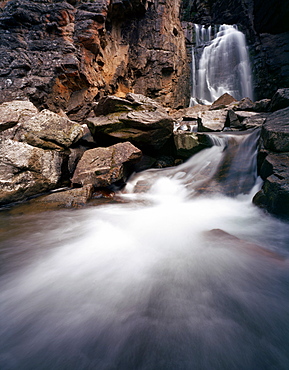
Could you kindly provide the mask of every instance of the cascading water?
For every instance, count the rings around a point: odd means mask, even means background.
[[[164,370],[289,369],[288,334],[289,300],[288,289],[289,224],[267,215],[252,205],[251,198],[256,189],[256,147],[259,134],[255,131],[251,134],[231,135],[221,134],[212,140],[216,145],[199,153],[179,167],[160,170],[150,170],[133,176],[119,197],[120,203],[77,210],[62,210],[37,214],[23,214],[23,208],[0,212],[1,269],[0,340],[0,368],[4,370],[60,369],[135,370]]]
[[[252,77],[249,58],[246,43],[245,35],[238,30],[237,26],[227,25],[213,28],[218,31],[213,34],[212,27],[206,27],[195,24],[195,47],[192,48],[192,91],[191,106],[200,102],[206,104],[210,104],[225,93],[229,93],[238,100],[247,97],[253,100]]]

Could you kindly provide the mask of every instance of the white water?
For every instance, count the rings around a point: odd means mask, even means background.
[[[288,224],[266,215],[251,204],[251,198],[258,185],[247,194],[230,197],[217,192],[210,195],[195,196],[198,188],[215,178],[215,171],[224,159],[226,153],[239,144],[247,149],[233,152],[247,165],[246,152],[255,150],[256,138],[253,133],[252,140],[242,136],[219,139],[218,146],[203,151],[176,169],[147,171],[132,178],[121,198],[130,202],[77,210],[65,210],[32,215],[21,215],[14,211],[3,213],[1,220],[1,253],[3,263],[1,277],[0,334],[1,342],[0,369],[35,369],[160,370],[289,369],[289,336],[288,255],[289,239]],[[248,163],[247,174],[256,177],[254,163]],[[210,232],[220,228],[223,232]],[[232,167],[228,173],[236,170]]]
[[[206,28],[203,26],[195,25],[195,46],[192,50],[192,92],[191,105],[201,102],[205,104],[210,104],[226,92],[230,94],[238,100],[247,97],[253,100],[252,76],[246,42],[245,35],[238,30],[236,26],[226,25],[220,26],[218,31],[213,37],[211,27]]]

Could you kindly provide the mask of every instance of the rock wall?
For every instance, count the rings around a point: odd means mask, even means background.
[[[278,88],[289,87],[289,2],[278,0],[274,0],[266,2],[259,0],[183,0],[183,19],[194,23],[207,24],[237,24],[240,29],[245,33],[248,42],[254,78],[254,89],[255,99],[271,98]]]
[[[92,102],[107,94],[123,96],[128,92],[140,93],[154,98],[165,105],[174,108],[187,106],[189,98],[189,73],[183,33],[179,18],[180,0],[101,0],[91,1],[13,0],[0,3],[0,102],[9,101],[16,99],[30,99],[39,109],[46,108],[55,111],[65,110],[70,118],[79,121],[90,111]]]

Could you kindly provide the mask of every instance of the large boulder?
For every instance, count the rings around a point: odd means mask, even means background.
[[[44,110],[20,124],[16,132],[14,139],[20,141],[24,141],[31,145],[47,149],[66,149],[83,136],[83,128],[78,124],[68,119],[48,110]]]
[[[141,160],[142,152],[137,148],[128,142],[124,143],[119,143],[109,147],[105,148],[100,147],[98,148],[88,150],[84,153],[77,166],[72,180],[73,186],[83,186],[91,184],[96,188],[99,187],[107,187],[114,184],[123,184],[133,169],[134,164]]]
[[[227,116],[227,112],[228,113],[226,109],[221,109],[219,110],[209,110],[199,113],[198,126],[198,131],[203,132],[217,131],[221,131],[225,128]]]
[[[284,109],[283,109],[273,113],[267,118],[262,128],[261,135],[266,149],[277,152],[289,152],[289,107]]]
[[[176,149],[178,157],[184,158],[188,158],[205,148],[209,147],[213,145],[209,138],[205,135],[207,134],[193,132],[189,132],[178,130],[174,134],[174,142]]]
[[[99,102],[95,110],[97,116],[88,118],[86,122],[96,142],[100,145],[110,145],[119,142],[129,141],[142,150],[150,154],[160,151],[171,136],[173,132],[173,126],[174,120],[166,112],[163,107],[151,100],[140,95],[128,94],[127,99],[123,99],[112,97],[108,97]]]
[[[219,97],[216,101],[214,101],[210,107],[210,110],[222,109],[228,106],[229,104],[237,102],[237,101],[234,97],[227,93],[225,93]]]
[[[289,216],[289,153],[269,153],[265,159],[262,165],[260,173],[264,181],[262,188],[253,198],[253,202],[260,207],[265,208],[270,212],[279,216],[288,218]]]
[[[92,185],[87,185],[80,188],[76,188],[68,189],[57,191],[38,197],[29,203],[36,206],[39,209],[43,210],[59,208],[77,207],[81,207],[87,203],[91,199],[94,189]]]
[[[23,142],[19,142],[8,139],[1,141],[0,150],[0,204],[23,200],[29,197],[51,189],[55,189],[60,183],[62,175],[62,167],[66,157],[65,153],[60,151],[45,150],[35,147]]]

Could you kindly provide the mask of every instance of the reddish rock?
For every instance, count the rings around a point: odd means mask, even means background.
[[[91,184],[95,187],[106,187],[115,183],[120,182],[124,183],[131,172],[134,164],[140,160],[142,154],[140,150],[128,142],[116,144],[107,148],[97,148],[88,150],[84,153],[77,166],[71,182],[76,186],[82,186]]]
[[[237,102],[237,100],[229,94],[227,93],[226,93],[221,96],[215,101],[213,103],[210,108],[210,110],[222,109],[229,105],[230,104],[234,102]]]
[[[62,109],[74,120],[80,121],[89,114],[93,102],[104,95],[113,94],[123,97],[129,92],[141,93],[156,99],[168,106],[175,108],[188,105],[189,99],[189,70],[184,37],[179,18],[180,1],[168,0],[164,3],[133,0],[129,1],[68,1],[52,1],[24,0],[8,2],[0,16],[0,85],[1,93],[0,102],[18,99],[30,99],[39,109],[47,108],[56,112]]]

